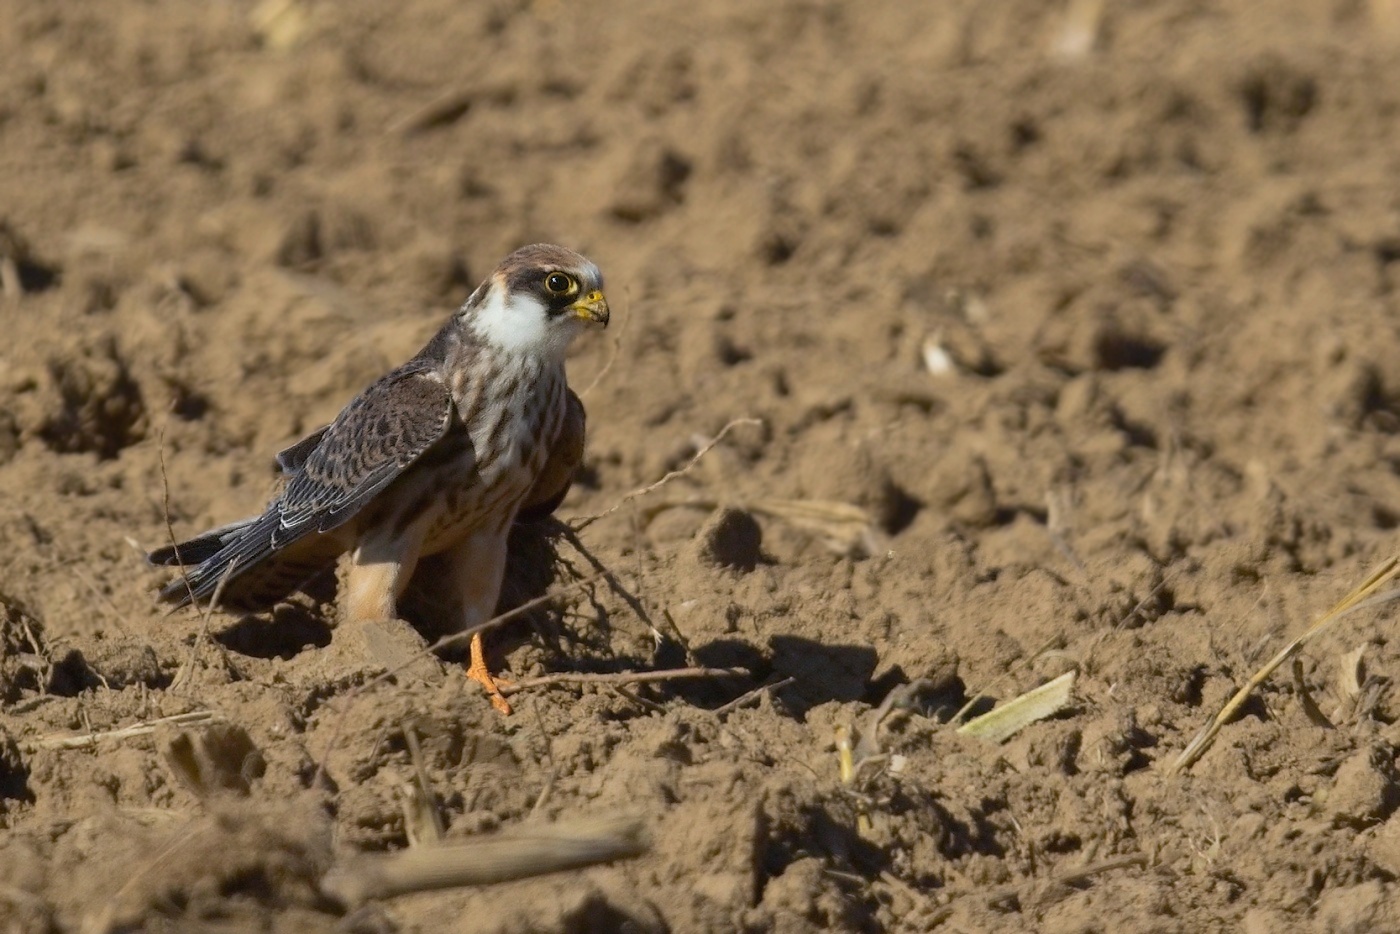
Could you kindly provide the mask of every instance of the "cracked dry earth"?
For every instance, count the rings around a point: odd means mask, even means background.
[[[556,1],[4,3],[0,16],[0,931],[543,931],[1356,932],[1400,929],[1399,649],[1387,604],[1344,618],[1267,682],[1194,769],[1173,775],[1168,765],[1247,675],[1395,550],[1400,498],[1400,18],[1384,0],[875,4],[819,0],[567,4]],[[581,248],[607,271],[616,325],[570,360],[590,411],[590,451],[562,518],[599,514],[687,461],[729,421],[748,417],[681,477],[610,512],[556,552],[521,546],[511,576],[521,594],[610,570],[490,637],[495,664],[513,678],[703,666],[743,668],[740,676],[626,685],[566,683],[520,691],[507,719],[461,681],[371,683],[345,651],[332,604],[307,600],[262,618],[159,612],[144,549],[260,508],[274,479],[272,453],[330,418],[361,386],[409,356],[509,248],[541,238]],[[335,860],[409,845],[403,788],[421,774],[451,841],[585,814],[638,813],[652,840],[643,857],[524,881],[411,895],[342,912],[318,888]],[[1071,669],[1078,672],[1072,706],[996,745],[955,733],[951,715],[978,694],[1002,702]],[[875,757],[849,785],[840,780],[837,734]],[[870,714],[896,690],[904,701],[873,731]]]

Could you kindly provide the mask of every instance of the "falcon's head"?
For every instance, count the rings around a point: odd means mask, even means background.
[[[518,249],[506,258],[468,300],[459,313],[463,322],[485,341],[507,352],[561,358],[574,337],[587,327],[608,325],[609,308],[603,293],[602,275],[596,265],[581,255],[566,248],[549,244],[537,244]]]

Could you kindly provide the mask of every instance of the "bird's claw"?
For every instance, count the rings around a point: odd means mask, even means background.
[[[479,632],[471,639],[470,663],[465,677],[480,684],[486,692],[492,706],[502,715],[511,715],[512,709],[501,691],[501,686],[509,686],[514,683],[504,678],[497,678],[491,674],[485,660],[483,643]]]

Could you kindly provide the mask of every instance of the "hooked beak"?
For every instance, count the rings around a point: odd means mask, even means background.
[[[610,316],[609,307],[601,290],[594,290],[582,297],[570,306],[571,312],[578,318],[587,323],[595,323],[606,327],[609,322]]]

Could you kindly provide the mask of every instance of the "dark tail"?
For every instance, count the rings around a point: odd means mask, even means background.
[[[268,609],[333,566],[343,548],[327,535],[313,534],[288,543],[274,543],[274,533],[278,528],[277,516],[267,514],[212,530],[185,542],[157,549],[147,556],[154,565],[183,567],[185,573],[161,589],[159,598],[178,607],[209,599],[219,590],[219,608],[256,612]]]
[[[158,598],[179,607],[210,597],[226,577],[225,592],[245,573],[272,554],[272,526],[276,518],[264,515],[211,530],[185,542],[155,550],[148,555],[148,560],[154,565],[183,567],[185,575],[168,584],[161,591]]]
[[[190,567],[202,564],[224,547],[239,533],[257,524],[262,517],[256,517],[211,530],[187,541],[157,549],[148,554],[148,561],[155,566]]]

